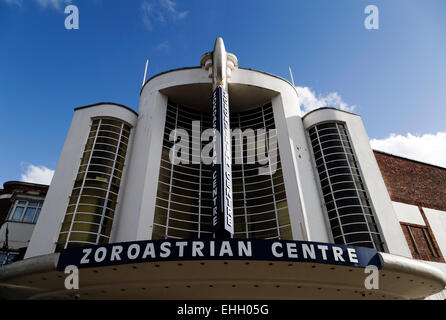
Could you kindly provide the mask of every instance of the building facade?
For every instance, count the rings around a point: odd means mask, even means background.
[[[0,272],[3,295],[22,298],[52,298],[247,299],[363,299],[406,299],[441,298],[446,284],[446,269],[442,253],[446,251],[445,169],[428,166],[373,151],[360,115],[330,108],[318,109],[304,115],[300,110],[297,92],[288,81],[268,73],[239,67],[236,56],[225,51],[223,41],[218,38],[213,51],[202,56],[199,67],[178,69],[155,75],[145,83],[141,91],[138,112],[119,104],[103,103],[77,108],[40,216],[23,260],[5,267]],[[231,221],[234,231],[229,239],[217,239],[214,228],[213,157],[214,121],[212,93],[218,87],[224,88],[229,98],[228,126],[231,130]],[[69,262],[80,268],[80,289],[69,290],[64,287],[63,269]],[[379,286],[368,290],[365,284],[368,265],[374,265],[378,271]],[[417,174],[432,177],[420,187],[415,182]],[[408,175],[415,180],[407,183]]]
[[[413,259],[442,263],[436,265],[442,269],[445,262],[444,257],[446,250],[445,244],[446,210],[446,201],[444,196],[446,192],[446,169],[441,167],[426,164],[381,152],[375,151],[375,155],[392,202],[396,214],[410,249]]]
[[[36,223],[39,217],[42,206],[48,190],[49,186],[31,183],[12,181],[4,183],[3,189],[0,189],[0,243],[2,246],[0,250],[0,265],[4,265],[22,259],[27,248]]]

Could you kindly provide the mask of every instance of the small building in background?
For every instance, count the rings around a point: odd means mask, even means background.
[[[16,261],[23,259],[24,254],[31,238],[36,223],[39,217],[42,206],[48,190],[49,186],[45,185],[24,182],[12,181],[3,183],[3,189],[0,190],[0,265],[4,265]]]
[[[446,168],[433,165],[374,150],[376,159],[385,183],[394,208],[413,258],[432,262],[445,263],[444,254],[446,254]]]

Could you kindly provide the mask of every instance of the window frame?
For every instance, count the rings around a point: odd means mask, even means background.
[[[36,224],[41,212],[41,210],[43,206],[43,201],[41,200],[20,199],[16,199],[13,206],[12,206],[8,215],[7,222],[25,223],[32,224]],[[24,222],[24,218],[28,209],[28,208],[32,208],[36,209],[32,217],[31,222],[25,221]],[[15,212],[18,207],[24,208],[24,209],[20,217],[20,219],[13,219]],[[34,203],[32,202],[37,202],[37,206],[31,206],[30,203]],[[24,205],[20,205],[19,202],[26,202],[26,204]]]
[[[13,251],[0,251],[0,268],[4,266],[14,262],[15,256],[16,258],[19,254],[19,252]],[[11,260],[10,258],[11,256]]]
[[[166,114],[159,174],[154,219],[152,234],[152,239],[158,239],[179,238],[179,233],[175,235],[175,230],[192,233],[199,238],[203,237],[207,238],[213,235],[212,225],[206,222],[207,218],[212,216],[207,213],[212,211],[210,192],[205,190],[212,186],[212,167],[203,165],[202,161],[195,167],[180,165],[173,165],[167,158],[168,153],[174,145],[169,138],[169,131],[174,128],[186,130],[190,135],[193,131],[192,121],[200,121],[202,129],[212,128],[212,122],[209,114],[187,108],[168,100]],[[273,177],[271,173],[260,181],[250,181],[258,179],[257,171],[260,166],[256,164],[252,167],[244,161],[239,164],[233,164],[232,171],[233,177],[234,211],[234,217],[243,217],[243,224],[239,231],[234,232],[234,237],[253,238],[259,238],[258,234],[274,231],[275,235],[270,232],[268,238],[289,240],[292,236],[285,185],[280,157],[280,148],[278,140],[275,149],[269,150],[269,145],[265,145],[265,150],[268,150],[268,161],[270,156],[269,152],[277,152],[277,159],[275,163],[268,162],[269,166],[277,164],[277,171]],[[237,128],[241,130],[252,127],[253,130],[264,129],[264,135],[269,135],[268,130],[275,128],[274,112],[271,101],[257,106],[256,109],[230,115],[231,130]],[[173,226],[178,219],[176,212],[193,217],[194,221],[189,229],[184,229]],[[185,196],[184,202],[178,202],[177,196],[184,197],[176,192],[182,190],[198,195],[198,198]],[[272,217],[253,223],[248,218],[267,214],[272,212]],[[242,138],[243,159],[248,156],[248,139]],[[255,199],[269,198],[270,201],[265,201],[260,204],[250,204]],[[271,228],[255,229],[262,223],[271,223]],[[273,206],[269,210],[253,213],[251,211],[268,206]],[[266,195],[252,196],[256,191],[265,191],[272,191]],[[279,216],[279,212],[288,214],[288,222]],[[198,199],[198,205],[189,204],[189,199]],[[203,147],[203,142],[191,146],[195,151],[198,146]],[[233,160],[240,159],[233,153]],[[185,180],[188,176],[197,178]],[[162,216],[159,210],[166,212]],[[257,146],[251,150],[257,151]],[[277,133],[270,136],[277,137]],[[238,174],[234,178],[234,172]],[[234,183],[237,178],[238,182]]]
[[[346,121],[332,120],[317,123],[306,128],[306,136],[311,156],[314,174],[318,185],[318,190],[324,213],[324,219],[330,241],[336,243],[335,239],[342,238],[344,244],[347,244],[345,236],[349,234],[344,232],[341,226],[344,225],[339,214],[339,209],[351,207],[350,205],[339,207],[336,202],[339,198],[335,199],[334,194],[343,190],[334,190],[332,186],[339,183],[346,183],[343,181],[332,183],[330,179],[337,176],[350,176],[354,179],[351,181],[355,186],[354,190],[356,194],[355,198],[359,200],[359,207],[361,207],[362,214],[365,219],[367,215],[373,217],[374,224],[378,232],[372,231],[367,219],[365,223],[369,231],[357,233],[366,233],[370,235],[370,242],[376,250],[377,246],[373,237],[374,234],[379,235],[381,248],[383,252],[388,252],[388,248],[372,202],[368,188],[365,182],[363,173],[355,150],[353,144],[348,126]],[[342,159],[348,162],[349,173],[334,174],[330,174],[329,170],[334,170],[338,167],[328,169],[327,162],[341,161],[338,159],[326,161],[325,157],[334,154],[341,154],[345,155],[346,159]],[[325,154],[322,144],[322,138],[329,135],[332,136],[337,136],[342,145],[343,152]],[[334,236],[331,220],[338,219],[338,225],[341,231],[341,235]],[[323,189],[330,187],[330,192],[328,193],[333,199],[327,202],[325,199],[326,195]],[[320,125],[334,124],[336,128],[329,127],[318,129]],[[364,203],[359,192],[363,192],[366,196],[367,203]],[[335,207],[329,210],[326,205],[331,201]],[[316,138],[312,138],[311,130],[315,129]],[[336,213],[336,217],[331,217],[327,212]],[[368,208],[372,214],[367,214],[363,208]],[[321,136],[320,131],[330,131],[329,133],[325,133]],[[359,180],[361,188],[359,188],[356,178]],[[323,163],[318,165],[316,161],[322,161]],[[353,165],[348,157],[352,157]],[[319,150],[315,152],[315,147]],[[316,153],[320,154],[316,158]],[[320,178],[322,174],[325,178]],[[343,126],[343,130],[339,129]],[[327,184],[324,187],[323,183]],[[335,140],[331,138],[330,141]],[[327,147],[328,149],[334,147]],[[319,168],[323,169],[321,172]],[[313,143],[316,142],[314,147]]]
[[[112,233],[114,219],[119,203],[119,196],[130,147],[129,142],[132,136],[132,126],[122,119],[104,116],[90,118],[89,132],[87,137],[76,177],[73,184],[57,241],[55,243],[56,252],[78,244],[92,245],[109,243]],[[95,242],[76,239],[76,235],[89,234],[97,236]],[[81,202],[83,197],[102,199],[103,205]],[[78,230],[79,223],[93,226],[92,231]],[[77,220],[79,214],[84,219],[88,216],[99,221],[98,222]],[[103,145],[111,146],[115,148],[114,152],[97,148]],[[97,212],[81,211],[87,207],[97,208]],[[109,164],[95,163],[97,159],[109,160]],[[69,226],[66,231],[62,231],[65,223]],[[89,174],[99,174],[93,180]],[[114,140],[107,144],[105,140]],[[107,179],[102,181],[97,177]],[[103,156],[97,152],[104,152]],[[98,138],[104,139],[98,142]],[[111,157],[105,157],[108,153]],[[103,184],[95,186],[99,182]],[[95,190],[99,193],[94,194]]]
[[[418,260],[429,261],[444,263],[445,261],[441,251],[436,242],[435,236],[431,230],[429,225],[421,225],[405,222],[400,222],[401,228],[402,228],[405,239],[408,244],[411,253],[413,258]],[[421,230],[424,239],[423,248],[420,245],[413,233],[414,229],[418,229]],[[426,249],[430,252],[429,256],[425,255],[421,249]],[[412,244],[412,246],[410,245],[409,240]],[[403,231],[406,229],[407,233]]]

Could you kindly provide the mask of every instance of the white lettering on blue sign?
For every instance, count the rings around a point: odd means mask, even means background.
[[[305,262],[358,266],[376,265],[380,268],[379,256],[375,249],[348,246],[343,245],[298,241],[266,240],[261,239],[189,240],[158,240],[111,244],[85,248],[72,248],[63,250],[59,259],[58,270],[62,270],[69,265],[75,265],[81,268],[85,267],[156,261],[207,259],[236,259],[271,260]]]

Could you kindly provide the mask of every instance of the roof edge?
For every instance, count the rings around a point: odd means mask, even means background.
[[[18,181],[7,181],[3,183],[3,186],[4,188],[9,185],[18,184],[22,185],[31,186],[47,188],[49,187],[49,185],[43,184],[32,183],[28,182]]]
[[[147,83],[151,81],[153,79],[157,77],[171,72],[185,70],[197,69],[201,69],[201,67],[199,66],[195,66],[193,67],[186,67],[170,69],[156,74],[152,76],[145,82],[140,91],[140,95],[141,95]]]
[[[136,115],[137,117],[138,115],[138,113],[134,110],[127,106],[120,104],[112,102],[98,102],[98,103],[82,106],[74,108],[74,112],[75,111],[88,108],[93,107],[100,105],[112,105],[121,107],[126,109],[130,111]]]
[[[308,116],[308,115],[317,111],[323,110],[326,109],[330,110],[334,110],[342,112],[353,115],[361,117],[360,116],[359,114],[347,111],[332,107],[322,107],[320,108],[319,108],[312,110],[304,115],[302,118],[303,119]]]
[[[428,166],[433,167],[444,170],[446,170],[446,167],[444,167],[429,163],[420,161],[418,160],[408,158],[390,153],[379,150],[372,149],[373,151],[374,152],[390,156],[404,160],[405,160],[417,163]]]
[[[200,66],[197,66],[193,67],[185,67],[172,69],[164,71],[154,75],[147,80],[144,84],[140,91],[140,95],[141,95],[147,83],[151,81],[153,79],[159,76],[172,72],[185,70],[198,69],[202,69],[202,67]],[[258,72],[278,79],[283,81],[287,83],[295,90],[296,90],[292,83],[286,79],[276,75],[264,71],[248,68],[238,67],[238,69],[246,70],[251,71]],[[206,55],[205,53],[203,56]]]

